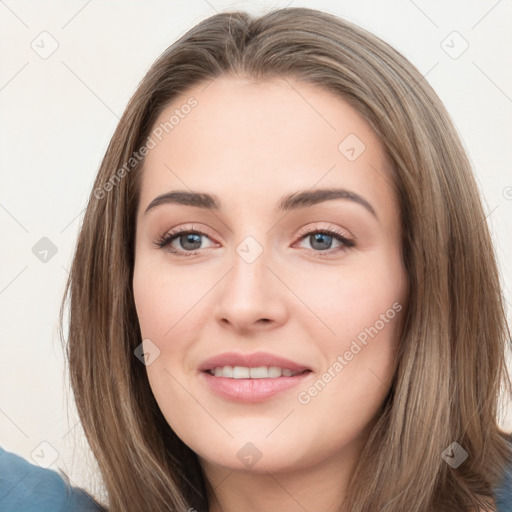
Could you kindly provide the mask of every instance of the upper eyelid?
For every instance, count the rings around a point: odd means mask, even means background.
[[[172,228],[164,232],[164,237],[170,236],[174,236],[186,233],[195,233],[199,234],[203,236],[207,236],[208,238],[215,239],[215,237],[209,233],[209,230],[201,227],[201,228],[196,227],[193,223],[189,225],[179,226],[175,228]]]
[[[173,236],[184,233],[189,233],[191,232],[196,233],[215,239],[216,237],[210,234],[208,228],[196,227],[195,224],[190,224],[168,229],[163,233],[162,237]],[[313,232],[322,231],[341,231],[347,234],[341,233],[342,236],[355,241],[357,237],[353,235],[345,228],[329,226],[328,227],[322,226],[307,226],[300,229],[299,239]]]

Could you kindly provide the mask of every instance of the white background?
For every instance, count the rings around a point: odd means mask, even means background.
[[[371,31],[403,53],[427,77],[452,116],[471,159],[484,200],[499,259],[510,319],[512,272],[512,52],[512,0],[494,0],[429,2],[425,0],[225,2],[212,0],[178,1],[86,1],[48,2],[4,0],[0,2],[0,222],[2,238],[0,249],[0,330],[2,353],[0,360],[0,445],[31,460],[65,470],[76,485],[83,485],[92,492],[98,492],[92,460],[76,418],[65,372],[63,351],[56,333],[58,312],[78,230],[93,181],[119,117],[144,74],[163,50],[199,21],[218,12],[239,8],[258,14],[275,7],[308,6],[336,14]],[[32,247],[43,237],[48,237],[58,250],[45,264],[33,254]],[[512,407],[509,403],[500,421],[505,429],[512,430]],[[46,51],[58,43],[55,53],[44,59],[30,45]],[[464,48],[464,39],[470,47],[457,58],[451,58]]]

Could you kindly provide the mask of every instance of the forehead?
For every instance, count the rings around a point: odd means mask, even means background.
[[[363,117],[342,98],[320,87],[288,78],[282,78],[262,81],[231,77],[219,77],[210,82],[198,84],[178,97],[164,109],[155,123],[150,134],[156,145],[146,156],[142,178],[141,206],[145,207],[154,196],[173,189],[191,189],[214,193],[230,202],[240,198],[260,200],[270,195],[274,189],[280,198],[283,192],[317,186],[327,187],[345,186],[370,197],[390,193],[391,180],[383,146]]]

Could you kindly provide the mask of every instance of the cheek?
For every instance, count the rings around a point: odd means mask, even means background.
[[[306,387],[299,389],[296,398],[300,406],[303,432],[311,432],[337,442],[344,442],[348,439],[355,439],[371,422],[389,390],[396,367],[396,351],[399,339],[399,329],[405,309],[405,283],[403,269],[399,264],[392,272],[390,267],[376,265],[359,272],[354,268],[341,278],[332,282],[328,293],[310,295],[310,300],[316,300],[324,321],[336,334],[322,340],[317,346],[322,355],[322,365],[314,380]],[[317,425],[320,416],[327,419],[321,428]]]
[[[172,335],[186,322],[186,317],[191,307],[199,301],[204,292],[201,287],[192,285],[189,280],[183,277],[183,273],[175,270],[171,272],[168,266],[152,262],[141,257],[134,267],[133,286],[134,299],[138,318],[143,338],[159,340]],[[197,282],[201,282],[198,277]]]
[[[172,274],[172,284],[169,270],[141,256],[135,265],[133,279],[134,299],[142,340],[149,339],[158,349],[158,355],[146,367],[147,376],[154,396],[169,424],[177,425],[176,431],[182,434],[180,427],[181,423],[174,416],[176,408],[171,405],[179,404],[178,411],[188,410],[190,396],[186,395],[176,379],[181,380],[174,368],[184,365],[183,356],[186,352],[187,338],[187,312],[196,301],[193,287],[184,285],[177,274]],[[168,341],[172,339],[172,346]]]
[[[329,274],[317,275],[315,279],[304,280],[297,277],[291,286],[316,315],[308,315],[311,325],[314,321],[322,328],[320,321],[330,330],[332,336],[325,336],[325,328],[320,339],[332,340],[332,347],[343,348],[344,344],[376,324],[378,329],[383,330],[383,321],[387,327],[396,324],[393,320],[396,315],[398,306],[392,307],[397,302],[401,310],[404,306],[406,285],[405,271],[398,261],[376,261],[369,264],[354,265]]]
[[[316,409],[319,414],[322,408],[335,404],[341,417],[353,415],[354,409],[361,412],[361,426],[378,408],[387,391],[396,367],[396,350],[398,346],[400,328],[406,306],[406,275],[400,256],[397,252],[393,258],[375,258],[373,262],[363,261],[361,265],[354,265],[325,282],[323,289],[310,288],[308,300],[314,310],[318,311],[322,321],[331,331],[332,335],[319,338],[318,348],[322,355],[322,363],[317,382],[313,388],[302,389],[302,394],[297,397],[300,404],[310,404],[306,409]]]
[[[188,378],[192,369],[187,358],[193,345],[193,341],[199,334],[203,324],[210,315],[211,302],[207,292],[218,278],[216,273],[212,274],[211,270],[204,271],[200,269],[184,271],[176,268],[172,269],[166,261],[160,262],[146,255],[142,251],[134,267],[133,284],[134,300],[142,339],[151,341],[157,347],[158,357],[145,368],[155,397],[162,409],[180,395],[181,388],[174,376],[181,382],[181,375],[185,372]]]
[[[134,271],[133,286],[134,300],[141,332],[142,338],[157,339],[165,326],[165,315],[163,311],[163,304],[167,303],[169,298],[165,296],[164,292],[158,285],[158,280],[154,272],[150,272],[144,271],[142,265],[136,265]]]

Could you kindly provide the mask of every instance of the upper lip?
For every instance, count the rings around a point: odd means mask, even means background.
[[[207,359],[198,367],[199,371],[208,371],[218,367],[231,366],[238,366],[255,368],[256,367],[277,367],[289,369],[295,372],[301,372],[305,370],[309,370],[309,368],[303,365],[280,356],[264,352],[259,352],[248,354],[230,352],[226,352]]]

